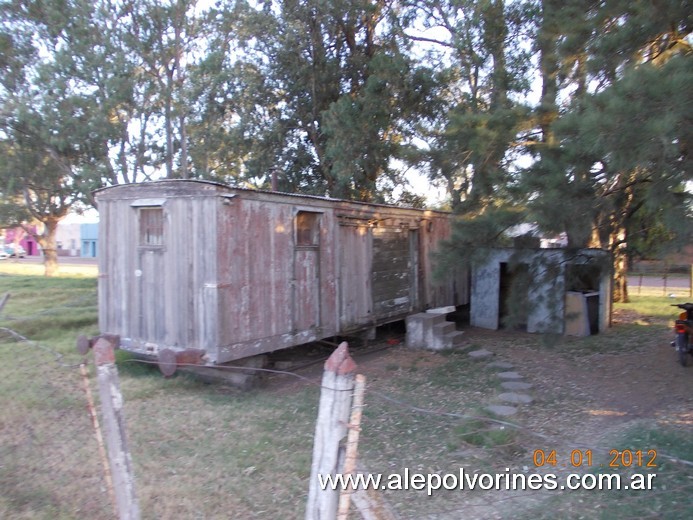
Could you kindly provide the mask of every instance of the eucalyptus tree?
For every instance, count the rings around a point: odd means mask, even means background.
[[[0,177],[5,224],[19,224],[35,235],[43,250],[47,275],[53,275],[58,267],[55,237],[57,225],[74,204],[85,200],[85,194],[113,175],[109,158],[110,144],[118,139],[123,124],[113,114],[120,101],[105,93],[105,84],[114,77],[101,62],[107,49],[100,32],[94,32],[90,25],[96,20],[98,7],[90,2],[76,0],[69,2],[41,2],[19,1],[0,5],[0,70],[0,146],[2,150]]]
[[[129,53],[137,79],[135,87],[139,110],[146,115],[149,135],[147,146],[152,150],[154,166],[163,166],[167,178],[190,178],[187,123],[194,100],[190,99],[190,74],[208,50],[209,35],[206,29],[205,7],[197,0],[171,0],[166,2],[142,1],[130,1],[125,3],[126,22],[121,41]]]
[[[431,180],[442,178],[447,185],[453,207],[467,211],[482,211],[504,197],[511,197],[506,187],[511,183],[512,161],[528,110],[523,99],[529,88],[528,76],[530,52],[531,5],[525,2],[504,2],[499,0],[467,1],[424,0],[404,3],[404,14],[397,23],[402,37],[412,42],[431,67],[431,74],[437,86],[437,98],[429,104],[430,117],[419,125],[420,137],[426,144],[418,151],[419,165],[427,170]]]
[[[239,25],[244,38],[242,46],[223,56],[210,56],[223,64],[221,77],[226,78],[215,96],[209,93],[214,120],[223,115],[225,132],[209,134],[218,138],[235,137],[245,156],[237,156],[242,176],[259,179],[272,168],[280,172],[280,189],[367,200],[378,200],[386,178],[393,173],[391,159],[397,155],[407,119],[417,108],[416,75],[411,61],[391,33],[392,4],[383,0],[283,0],[262,2],[245,12]],[[219,146],[214,155],[224,156]],[[197,124],[201,129],[206,122],[200,120]]]

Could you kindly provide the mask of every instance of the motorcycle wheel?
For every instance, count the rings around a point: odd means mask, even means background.
[[[679,362],[683,367],[687,366],[688,358],[688,339],[687,335],[679,334],[676,339],[676,348],[678,355]]]

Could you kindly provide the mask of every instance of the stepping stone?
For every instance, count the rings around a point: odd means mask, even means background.
[[[489,351],[484,349],[479,349],[481,350],[477,350],[469,352],[468,355],[474,359],[482,359],[493,356],[494,355],[493,353]]]
[[[517,408],[515,407],[503,405],[490,405],[486,407],[486,410],[496,415],[501,416],[509,416],[513,415],[517,413]]]
[[[510,380],[518,380],[523,379],[522,375],[516,372],[511,371],[509,372],[501,372],[497,374],[501,379]]]
[[[508,362],[500,361],[495,361],[490,363],[489,364],[488,362],[487,367],[492,368],[497,368],[507,370],[514,368],[514,367],[515,366]]]
[[[533,402],[533,398],[529,395],[512,392],[503,393],[498,396],[499,400],[515,404],[529,404]]]
[[[532,384],[523,382],[515,381],[506,381],[501,383],[501,387],[507,390],[517,391],[518,390],[530,390],[533,386]]]

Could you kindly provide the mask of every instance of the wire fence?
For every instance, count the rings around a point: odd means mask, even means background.
[[[63,362],[64,356],[34,343],[23,342],[21,336],[2,329],[3,345],[0,351],[0,487],[0,517],[8,519],[17,518],[108,518],[114,515],[107,495],[93,430],[87,410],[87,405],[78,364],[70,365]]]
[[[668,296],[674,298],[693,298],[693,268],[689,274],[663,272],[657,273],[653,273],[635,272],[628,275],[628,282],[629,290],[631,294],[641,296]]]
[[[524,407],[512,419],[490,415],[486,408],[498,392],[497,371],[461,352],[443,354],[408,350],[398,344],[374,360],[373,350],[354,348],[354,357],[369,372],[359,447],[359,462],[371,475],[381,475],[390,488],[382,494],[399,519],[518,518],[551,518],[577,516],[588,518],[688,518],[692,512],[693,470],[690,436],[693,431],[689,397],[681,395],[680,406],[665,408],[651,420],[610,423],[600,416],[583,414],[591,405],[570,382],[550,388],[540,385],[544,375],[519,366],[536,385],[530,392],[538,402]],[[135,465],[136,490],[144,519],[303,518],[307,498],[314,430],[320,391],[320,362],[297,371],[263,369],[266,384],[247,393],[220,383],[210,385],[184,374],[165,379],[152,364],[119,354],[118,364],[124,400],[126,432]],[[95,388],[95,368],[89,352],[84,358],[69,348],[34,341],[10,328],[1,328],[0,343],[0,518],[114,518],[113,505],[85,390],[85,368],[89,387]],[[628,480],[632,474],[656,474],[653,490],[508,489],[507,479],[526,482],[533,474],[547,483],[554,474],[559,487],[569,474],[596,475],[603,473],[618,474]],[[432,491],[410,481],[413,474],[428,475],[439,475],[441,487]],[[456,489],[445,490],[441,482],[452,488],[452,474],[458,477]],[[497,480],[490,490],[484,474]],[[647,468],[654,451],[656,468]],[[228,372],[248,367],[224,367]],[[476,489],[469,488],[476,475]],[[349,518],[361,518],[355,510]]]

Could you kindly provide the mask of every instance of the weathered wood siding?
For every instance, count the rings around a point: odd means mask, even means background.
[[[339,326],[341,331],[347,331],[369,325],[373,322],[372,309],[371,265],[372,255],[372,232],[366,221],[345,219],[340,221],[338,231],[339,262],[338,266],[339,278]]]
[[[468,273],[462,271],[449,273],[439,279],[435,274],[435,255],[439,250],[441,241],[449,238],[451,230],[451,219],[437,213],[433,216],[426,215],[426,220],[422,222],[421,235],[419,239],[421,247],[420,259],[422,263],[421,270],[423,274],[423,297],[426,307],[432,308],[450,305],[463,305],[469,303]]]
[[[301,340],[293,337],[303,331],[308,333],[305,337],[323,337],[323,333],[334,334],[336,330],[335,321],[334,282],[332,221],[330,214],[310,208],[319,214],[319,238],[317,246],[300,246],[296,244],[295,215],[304,208],[291,199],[273,203],[267,201],[264,196],[234,198],[223,210],[220,221],[219,260],[219,321],[220,342],[227,356],[235,356],[237,352],[246,352],[249,342],[256,342],[250,347],[256,351],[275,350],[278,345],[287,346]]]
[[[385,318],[406,313],[411,310],[410,287],[413,277],[411,271],[411,255],[408,228],[396,227],[378,227],[373,230],[372,290],[373,296],[373,309],[375,316]]]
[[[431,256],[440,241],[450,233],[449,216],[441,213],[293,195],[236,189],[202,181],[160,181],[147,184],[111,187],[96,193],[101,216],[99,263],[100,267],[99,318],[101,331],[121,335],[126,348],[154,354],[162,347],[205,349],[211,362],[220,363],[382,324],[430,307],[467,303],[466,279],[434,281]],[[163,231],[153,230],[151,243],[143,245],[140,211],[144,208],[163,209]]]
[[[107,190],[99,201],[100,222],[99,281],[99,321],[101,331],[119,333],[125,341],[141,345],[147,344],[199,348],[209,348],[217,344],[215,291],[211,290],[216,284],[216,208],[218,200],[214,189],[200,190],[196,197],[184,196],[174,189],[162,193],[161,187],[139,186],[122,186],[123,198],[112,199],[107,196],[116,194]],[[139,222],[139,210],[146,207],[163,209],[163,237],[161,246],[141,245]]]
[[[289,285],[291,264],[289,256],[292,250],[291,206],[281,205],[266,207],[257,202],[234,199],[224,208],[218,244],[219,254],[219,271],[220,341],[224,344],[238,343],[291,332],[292,317]]]

